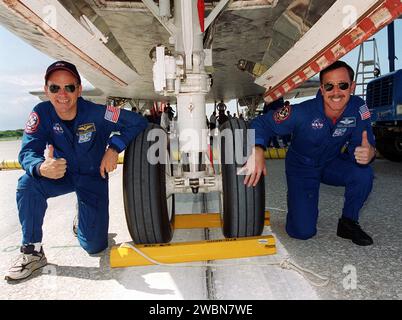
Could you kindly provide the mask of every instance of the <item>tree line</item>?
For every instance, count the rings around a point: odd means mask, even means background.
[[[19,129],[15,130],[10,130],[0,131],[0,139],[9,138],[21,138],[23,135],[24,129]]]

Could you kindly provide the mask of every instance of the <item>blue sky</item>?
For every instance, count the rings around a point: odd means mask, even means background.
[[[33,106],[39,102],[38,98],[29,94],[29,91],[43,88],[44,81],[43,76],[48,65],[55,60],[48,57],[24,42],[6,29],[0,26],[0,99],[1,103],[0,112],[0,130],[23,128],[29,113]]]
[[[16,129],[24,127],[27,118],[30,111],[39,101],[39,99],[29,94],[29,91],[43,89],[44,80],[43,78],[46,67],[56,60],[43,54],[20,39],[0,25],[0,99],[1,103],[0,112],[0,130]],[[383,74],[388,73],[387,33],[385,28],[374,36],[379,50],[380,66]],[[357,66],[358,52],[358,47],[341,59],[350,64],[354,70]],[[396,57],[400,56],[401,60],[395,62],[396,69],[402,69],[402,41],[396,41]],[[400,19],[395,21],[395,36],[400,39],[402,35],[402,22]],[[233,113],[237,112],[235,101],[228,103],[229,110]],[[214,108],[207,105],[207,113],[210,114]]]

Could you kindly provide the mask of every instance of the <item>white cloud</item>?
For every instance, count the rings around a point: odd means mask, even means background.
[[[0,130],[9,130],[23,128],[30,112],[36,104],[40,102],[38,98],[29,94],[27,89],[23,89],[20,87],[16,88],[12,86],[8,85],[7,87],[12,87],[8,90],[1,90],[0,95],[0,101],[2,101],[2,105],[0,109]]]
[[[5,85],[13,85],[25,90],[34,90],[40,88],[42,88],[44,84],[43,76],[42,76],[38,74],[28,74],[20,75],[16,74],[12,75],[6,75],[2,74],[4,75],[0,75],[0,83],[2,83]]]
[[[37,97],[33,96],[24,96],[20,97],[16,97],[7,101],[8,104],[17,105],[25,104],[29,102],[30,103],[33,105],[34,105],[40,102],[40,101]]]

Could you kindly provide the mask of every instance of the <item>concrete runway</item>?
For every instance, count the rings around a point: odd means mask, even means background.
[[[111,269],[109,265],[109,250],[97,255],[89,256],[79,245],[71,230],[75,209],[75,195],[71,194],[49,200],[49,207],[45,218],[43,243],[49,266],[37,271],[32,278],[17,283],[0,282],[0,299],[126,299],[157,300],[173,299],[200,300],[253,299],[257,300],[280,299],[402,299],[402,242],[399,235],[402,229],[401,204],[402,164],[381,160],[375,161],[375,180],[374,189],[361,215],[360,225],[374,238],[374,246],[360,247],[336,236],[337,221],[343,205],[343,189],[321,185],[320,214],[318,225],[318,233],[313,239],[302,241],[289,238],[284,230],[286,211],[286,186],[283,160],[267,160],[268,173],[266,180],[266,206],[271,212],[271,227],[264,228],[264,234],[273,234],[277,241],[277,254],[263,257],[213,261],[215,265],[236,264],[225,267],[207,267],[200,263],[198,267],[171,266],[154,266]],[[2,277],[18,254],[21,235],[15,201],[15,187],[22,170],[12,171],[0,171],[0,216],[2,223],[0,227],[0,273]],[[122,165],[110,177],[110,206],[109,249],[114,245],[131,240],[126,225],[123,208],[122,191]],[[217,195],[204,196],[200,194],[191,199],[187,196],[180,196],[176,201],[177,213],[204,212],[217,212]],[[329,285],[322,287],[315,287],[295,271],[282,269],[272,263],[278,263],[287,257],[302,267],[330,278]],[[176,230],[173,241],[191,241],[204,239],[207,233],[211,239],[223,238],[220,229]],[[310,276],[310,280],[320,280]]]

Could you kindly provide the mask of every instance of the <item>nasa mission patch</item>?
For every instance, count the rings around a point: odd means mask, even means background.
[[[25,133],[30,134],[31,134],[37,131],[38,126],[40,122],[40,120],[39,115],[35,112],[34,111],[30,114],[25,126]]]
[[[275,112],[273,116],[274,120],[276,123],[280,123],[284,121],[289,118],[289,117],[291,113],[291,107],[289,106],[284,106],[284,107]]]
[[[311,125],[314,130],[318,130],[323,128],[324,126],[324,120],[320,119],[321,118],[317,118],[312,121]]]

